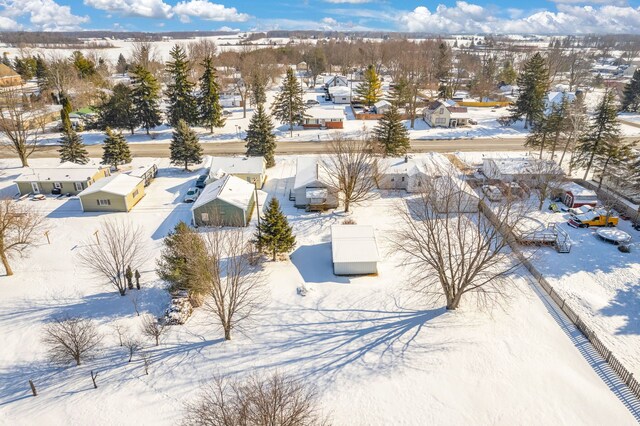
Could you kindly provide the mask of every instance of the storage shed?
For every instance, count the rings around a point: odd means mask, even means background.
[[[332,247],[332,256],[335,275],[359,275],[378,274],[377,264],[380,258],[375,236],[375,232],[372,226],[360,225],[334,225],[331,227]]]
[[[128,212],[143,198],[145,194],[144,190],[145,182],[142,178],[134,177],[127,174],[120,174],[99,180],[88,188],[78,194],[84,212]]]
[[[595,191],[586,188],[574,182],[573,182],[563,184],[560,188],[554,188],[553,192],[560,196],[565,205],[570,208],[577,208],[586,205],[594,207],[598,204],[598,197]]]
[[[256,191],[254,185],[232,175],[226,175],[226,176],[206,186],[202,193],[194,203],[191,210],[193,222],[194,226],[246,226],[251,218],[255,204],[255,192],[261,193],[264,191]]]

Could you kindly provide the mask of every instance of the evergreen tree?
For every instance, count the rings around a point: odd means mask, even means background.
[[[132,160],[128,144],[125,138],[121,132],[115,132],[107,127],[105,131],[106,137],[103,143],[103,149],[102,164],[110,165],[117,170],[119,164],[123,164],[130,163]]]
[[[256,236],[257,245],[258,249],[272,255],[272,260],[275,261],[278,253],[285,253],[290,251],[295,247],[296,241],[286,217],[282,212],[277,198],[273,197],[269,202],[263,217],[260,222]]]
[[[592,119],[587,131],[583,135],[577,142],[575,155],[572,159],[572,165],[586,168],[583,180],[586,180],[589,172],[594,164],[603,163],[611,154],[615,154],[616,148],[621,144],[619,124],[617,120],[617,111],[615,105],[615,101],[613,92],[609,91],[603,97],[597,108],[595,115]]]
[[[525,65],[522,73],[518,76],[517,83],[519,87],[519,93],[518,98],[515,103],[510,109],[510,119],[514,122],[524,117],[525,123],[525,130],[530,125],[543,118],[545,106],[545,97],[547,93],[549,82],[549,73],[544,59],[540,53],[536,53]]]
[[[180,290],[188,290],[191,296],[196,296],[204,293],[205,289],[197,285],[189,271],[188,260],[193,257],[195,253],[202,253],[206,251],[203,240],[199,237],[198,233],[184,222],[180,221],[175,227],[163,240],[163,246],[160,257],[157,263],[157,273],[160,278],[170,283],[171,289]],[[193,300],[198,300],[198,297],[194,297]]]
[[[441,42],[438,47],[438,54],[436,59],[435,76],[439,83],[438,90],[438,97],[444,99],[448,99],[452,97],[453,93],[453,88],[450,83],[452,62],[452,56],[451,51],[445,42]]]
[[[83,142],[82,137],[75,132],[71,126],[65,126],[60,143],[61,147],[59,151],[61,162],[72,162],[78,164],[86,164],[89,162],[88,153]]]
[[[131,81],[132,89],[131,96],[134,108],[134,114],[139,124],[145,128],[147,135],[150,129],[162,124],[161,113],[159,106],[160,92],[160,86],[154,75],[141,65],[137,65],[133,68]]]
[[[272,109],[274,117],[284,124],[285,123],[289,125],[289,129],[292,137],[293,126],[302,124],[304,120],[304,116],[306,108],[303,98],[303,90],[300,83],[296,77],[292,68],[288,68],[280,91],[275,98]]]
[[[82,52],[78,51],[74,51],[71,58],[71,61],[77,72],[79,78],[84,79],[92,76],[96,74],[96,68],[94,62],[86,58]]]
[[[364,81],[356,88],[355,93],[364,103],[370,106],[379,101],[382,95],[382,83],[373,65],[369,65],[364,73]]]
[[[621,107],[621,111],[634,112],[639,112],[640,108],[640,69],[636,69],[630,82],[624,86],[623,97]]]
[[[123,75],[127,73],[129,65],[128,64],[123,54],[121,52],[118,58],[116,66],[116,70],[118,73]]]
[[[275,165],[274,154],[276,146],[276,139],[273,131],[274,127],[269,116],[266,112],[262,104],[258,104],[258,106],[250,121],[245,140],[247,149],[246,156],[264,156],[267,167],[272,167]]]
[[[201,162],[203,150],[196,134],[189,126],[186,121],[181,119],[178,122],[173,132],[173,136],[170,145],[170,155],[171,163],[177,165],[184,164],[185,171],[188,171],[189,164],[196,164]]]
[[[539,157],[542,158],[544,149],[549,149],[552,159],[557,148],[563,145],[564,140],[568,135],[570,128],[569,116],[570,106],[566,95],[561,102],[552,105],[550,113],[534,123],[531,131],[526,139],[525,146],[539,148]]]
[[[171,61],[166,64],[166,71],[170,79],[165,92],[167,105],[167,114],[169,123],[175,127],[181,119],[190,125],[197,124],[198,118],[196,100],[193,93],[195,84],[189,81],[190,66],[185,49],[178,45],[175,45],[170,52]]]
[[[36,58],[36,72],[35,74],[37,81],[38,86],[41,91],[43,91],[47,88],[49,75],[49,71],[46,62],[42,56],[38,55]]]
[[[136,109],[134,103],[131,88],[123,83],[118,83],[113,87],[111,96],[104,98],[102,103],[98,107],[99,122],[102,128],[111,127],[109,128],[125,129],[129,130],[131,134],[134,134],[136,128],[140,123],[139,119],[135,112]]]
[[[401,76],[398,80],[393,86],[391,90],[391,103],[398,108],[405,108],[411,101],[412,94],[410,85],[406,77]]]
[[[397,156],[406,154],[410,146],[410,141],[408,131],[402,122],[400,114],[396,106],[392,106],[387,112],[385,112],[373,131],[374,139],[381,148],[385,156]]]
[[[68,127],[72,127],[72,124],[70,120],[70,114],[72,110],[72,106],[68,97],[63,95],[61,102],[62,107],[60,111],[61,123],[63,129]]]
[[[258,105],[266,103],[266,92],[265,85],[261,78],[259,77],[257,73],[254,73],[252,78],[251,87],[251,99],[254,105]]]
[[[499,75],[499,80],[509,85],[513,84],[516,80],[518,76],[510,60],[505,61],[502,69]]]
[[[212,60],[211,56],[206,56],[203,61],[202,65],[204,69],[203,73],[199,81],[199,85],[200,89],[197,97],[197,101],[200,123],[210,128],[212,134],[214,127],[224,127],[225,120],[222,115],[222,107],[220,104],[220,88],[217,79],[215,69],[212,64]]]

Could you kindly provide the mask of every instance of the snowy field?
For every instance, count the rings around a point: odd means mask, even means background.
[[[142,271],[141,309],[158,315],[169,300],[153,270],[163,236],[180,220],[189,220],[189,206],[180,202],[199,172],[185,173],[161,161],[159,177],[149,185],[145,198],[128,214],[82,214],[78,200],[27,202],[47,214],[52,244],[42,239],[26,258],[14,260],[15,276],[0,279],[0,424],[110,425],[133,424],[173,425],[179,423],[185,402],[192,401],[201,384],[216,374],[232,376],[277,371],[289,373],[318,388],[321,406],[336,425],[512,424],[617,425],[634,424],[634,418],[590,365],[548,311],[524,276],[515,278],[508,303],[491,311],[478,311],[473,302],[454,312],[446,312],[440,304],[429,304],[406,290],[406,275],[396,254],[389,251],[389,237],[397,225],[393,208],[404,205],[402,192],[385,192],[377,199],[354,209],[351,218],[374,227],[384,256],[377,276],[350,278],[332,275],[329,226],[343,221],[344,213],[308,213],[294,208],[288,198],[295,172],[295,157],[278,157],[264,190],[279,199],[299,242],[289,261],[266,264],[271,301],[243,334],[237,334],[231,342],[222,342],[221,331],[208,313],[200,308],[184,326],[173,326],[159,348],[146,341],[152,362],[148,376],[138,356],[130,363],[109,327],[119,321],[136,333],[140,322],[128,297],[121,297],[86,274],[77,261],[77,249],[89,242],[101,219],[119,216],[143,227],[151,255]],[[96,319],[105,338],[100,356],[80,367],[60,368],[49,365],[40,342],[43,323],[64,315],[81,315]],[[5,195],[15,192],[11,182],[20,172],[14,161],[4,162],[0,188]],[[296,295],[296,288],[303,283],[311,290],[305,298]],[[27,381],[33,379],[40,395],[31,398]],[[98,371],[98,390],[91,387],[90,370]],[[32,160],[34,166],[51,164],[56,160]]]
[[[633,229],[630,221],[620,219],[618,228],[632,236],[632,253],[621,253],[616,246],[603,241],[596,236],[596,228],[575,229],[565,224],[569,218],[569,213],[554,213],[543,211],[534,216],[544,223],[561,223],[561,227],[568,232],[572,243],[571,253],[559,254],[552,248],[540,248],[533,253],[532,261],[536,267],[582,319],[588,324],[615,355],[636,377],[640,376],[640,243],[640,232]]]

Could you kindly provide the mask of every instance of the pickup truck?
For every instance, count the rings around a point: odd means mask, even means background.
[[[575,228],[587,228],[593,226],[600,227],[604,226],[611,227],[618,225],[619,218],[610,214],[608,217],[605,212],[593,210],[579,215],[577,215],[572,217],[568,222],[569,225]]]

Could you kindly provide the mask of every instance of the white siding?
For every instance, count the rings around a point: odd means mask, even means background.
[[[358,275],[377,274],[377,262],[334,262],[334,275]]]

